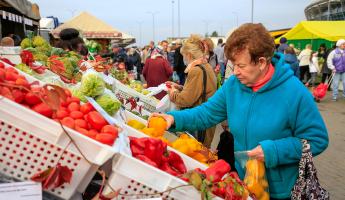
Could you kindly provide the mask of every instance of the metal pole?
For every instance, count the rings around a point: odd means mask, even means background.
[[[139,41],[141,41],[137,43],[141,46],[142,44],[142,25],[143,21],[139,21],[137,22],[139,25]]]
[[[251,22],[254,23],[254,0],[252,0],[252,4],[251,15]]]
[[[178,0],[178,36],[180,39],[181,35],[181,28],[180,25],[181,27],[180,20],[180,0]]]
[[[152,16],[152,21],[153,35],[153,41],[155,41],[155,15],[159,13],[157,12],[152,12],[148,11],[147,13],[151,14]]]
[[[327,19],[329,22],[330,18],[330,4],[331,6],[330,0],[328,2],[328,14]]]
[[[174,0],[172,0],[172,33],[171,37],[174,38]]]

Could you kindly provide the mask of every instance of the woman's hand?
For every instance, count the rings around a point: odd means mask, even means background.
[[[178,91],[174,88],[168,88],[168,93],[170,100],[172,100],[174,96],[175,91]]]
[[[248,152],[248,157],[260,160],[260,161],[264,161],[264,153],[262,148],[261,145],[258,145],[257,147],[253,149]]]
[[[151,114],[150,118],[153,117],[160,117],[164,118],[167,123],[167,131],[174,123],[174,117],[171,115],[159,113],[152,113],[152,116]]]

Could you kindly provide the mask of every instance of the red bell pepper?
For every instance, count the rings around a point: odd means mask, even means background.
[[[172,168],[170,166],[168,163],[169,162],[162,162],[162,163],[159,168],[164,171],[174,176],[179,176],[182,174],[176,171]]]
[[[144,155],[151,159],[153,161],[159,166],[161,163],[163,157],[163,153],[164,153],[167,147],[166,143],[162,142],[162,140],[153,138],[148,138],[145,142],[145,146]]]
[[[182,159],[178,154],[172,151],[168,151],[168,161],[169,165],[176,169],[176,170],[182,174],[186,173],[187,171],[186,167],[183,160]]]
[[[135,156],[136,158],[148,164],[157,168],[158,168],[157,164],[153,161],[147,157],[143,155],[139,155]]]
[[[207,169],[205,171],[207,181],[208,180],[213,182],[217,182],[221,181],[222,177],[227,173],[230,172],[230,168],[231,169],[229,164],[223,160],[218,160],[211,166]]]

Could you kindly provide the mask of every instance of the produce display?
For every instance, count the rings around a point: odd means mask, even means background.
[[[162,170],[174,176],[181,177],[187,170],[185,165],[182,159],[179,155],[174,152],[167,150],[167,144],[162,141],[163,140],[152,138],[140,138],[130,137],[130,146],[133,156],[138,159],[146,163]]]
[[[160,139],[166,143],[173,148],[179,151],[200,162],[206,164],[211,161],[217,160],[217,156],[213,152],[209,151],[199,142],[195,139],[191,137],[186,134],[181,134],[178,139],[172,142],[168,141],[164,136],[167,125],[166,121],[160,117],[151,117],[148,122],[148,126],[136,120],[132,119],[128,120],[127,125],[128,125],[134,128],[151,137]]]
[[[172,141],[171,147],[185,154],[202,163],[207,164],[218,159],[217,155],[211,151],[210,151],[204,146],[194,138],[191,137],[186,134],[181,134],[178,139],[176,139],[173,143]]]
[[[231,168],[230,165],[223,160],[219,160],[215,162],[215,163],[205,170],[197,169],[190,171],[184,175],[184,179],[191,184],[198,190],[202,192],[202,199],[209,200],[213,198],[212,194],[225,199],[239,200],[243,200],[248,198],[249,194],[248,190],[246,188],[245,184],[243,183],[235,172],[230,172]]]
[[[47,68],[53,72],[60,76],[61,80],[67,83],[75,83],[79,81],[81,77],[81,73],[79,70],[79,65],[82,58],[80,55],[72,51],[67,52],[62,49],[51,47],[48,42],[39,36],[25,38],[21,43],[21,47],[23,50],[21,54],[22,62],[23,63],[39,74],[44,73],[44,69]],[[33,76],[35,74],[29,73]],[[29,70],[25,70],[25,72]]]
[[[97,53],[97,52],[101,51],[102,47],[99,43],[94,40],[86,40],[85,43],[86,47],[88,48],[89,52],[93,53]]]
[[[16,69],[12,68],[4,68],[3,63],[0,67],[0,94],[5,97],[22,105],[38,113],[54,120],[70,128],[74,129],[80,133],[100,142],[108,145],[112,145],[118,136],[118,127],[110,126],[102,116],[88,103],[80,105],[80,99],[72,96],[68,89],[60,89],[57,91],[63,91],[63,94],[59,93],[61,95],[56,97],[57,93],[50,93],[47,87],[54,87],[52,86],[43,86],[43,87],[31,84],[27,80],[24,76],[20,75]],[[57,100],[60,104],[55,111],[52,105],[56,103]],[[51,98],[55,97],[56,101]],[[64,99],[59,97],[65,97]]]

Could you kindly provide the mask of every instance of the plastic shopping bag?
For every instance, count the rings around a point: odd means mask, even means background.
[[[268,182],[266,177],[265,166],[263,161],[258,161],[260,160],[250,158],[246,163],[246,174],[244,179],[244,183],[246,184],[249,191],[252,195],[254,195],[257,200],[268,200],[270,199],[268,189]]]
[[[176,109],[176,105],[172,102],[170,100],[169,95],[165,95],[158,103],[156,106],[156,111],[159,112],[166,112],[171,110],[175,110]],[[155,95],[163,91],[168,91],[168,89],[165,83],[164,83],[156,87],[151,87],[146,89],[151,92],[147,95],[150,96]]]
[[[156,110],[159,112],[168,112],[166,111],[176,110],[176,106],[172,101],[171,103],[169,95],[165,95],[158,103],[156,106]]]

